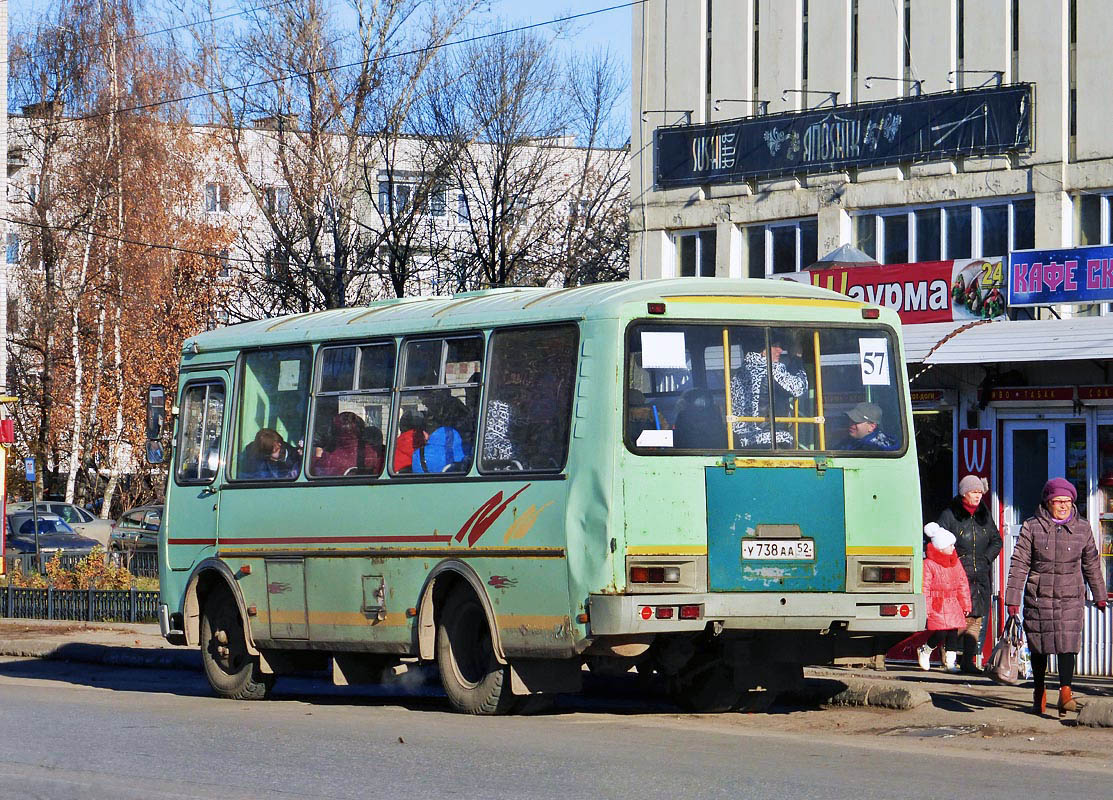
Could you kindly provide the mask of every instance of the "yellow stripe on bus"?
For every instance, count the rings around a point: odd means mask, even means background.
[[[914,555],[915,551],[913,546],[848,546],[846,549],[846,555]]]
[[[663,295],[669,302],[680,303],[739,304],[776,305],[818,307],[861,308],[864,304],[852,300],[840,300],[813,298],[747,297],[711,296],[673,296]]]
[[[707,551],[707,545],[648,545],[644,546],[627,546],[626,550],[628,555],[640,555],[644,556],[653,555],[706,555]]]

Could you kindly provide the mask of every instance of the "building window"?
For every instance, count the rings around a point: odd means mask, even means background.
[[[470,219],[470,215],[469,202],[466,193],[462,192],[458,192],[456,197],[457,209],[457,217],[460,222],[468,222]]]
[[[411,202],[414,187],[407,183],[380,181],[378,185],[378,207],[381,214],[386,215],[404,212]]]
[[[432,217],[443,217],[446,213],[447,202],[446,191],[442,188],[437,187],[432,190],[429,199],[429,212]]]
[[[274,186],[264,188],[264,194],[267,211],[272,214],[283,215],[287,214],[289,210],[290,200],[290,191],[288,187]]]
[[[1011,201],[979,204],[966,204],[918,208],[896,212],[882,211],[855,215],[853,227],[854,243],[856,247],[884,264],[907,263],[968,258],[990,258],[1007,256],[1011,250],[1034,248],[1034,201],[1031,197]]]
[[[743,259],[748,277],[755,278],[800,271],[815,263],[818,259],[818,222],[816,218],[807,218],[788,223],[746,226],[743,230],[743,244],[746,251]]]
[[[713,277],[715,273],[716,233],[714,229],[701,230],[679,233],[674,236],[676,251],[676,272],[679,277]]]
[[[218,259],[218,274],[220,278],[225,279],[231,277],[230,258],[230,250],[226,248],[219,251],[217,255]]]
[[[18,234],[14,233],[7,233],[6,259],[7,263],[18,263],[19,257],[20,240]]]
[[[205,185],[205,203],[206,211],[210,213],[221,212],[226,214],[229,210],[229,204],[228,187],[222,184],[210,182]]]

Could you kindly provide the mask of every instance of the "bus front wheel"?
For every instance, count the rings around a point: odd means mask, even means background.
[[[494,715],[510,713],[515,701],[510,688],[509,668],[499,664],[495,656],[488,620],[484,609],[470,588],[460,585],[451,591],[438,615],[435,656],[444,690],[453,707],[462,712],[477,715]]]
[[[227,590],[215,590],[206,597],[202,613],[200,636],[202,662],[205,674],[215,693],[222,697],[240,700],[256,700],[265,698],[273,684],[273,678],[260,673],[258,659],[248,652],[244,627],[234,599]]]

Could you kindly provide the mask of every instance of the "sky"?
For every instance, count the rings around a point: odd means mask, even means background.
[[[631,7],[626,6],[570,22],[567,30],[558,34],[556,26],[536,28],[537,33],[551,37],[553,47],[564,53],[580,52],[587,53],[606,47],[625,68],[626,83],[629,83],[631,51]],[[523,0],[486,0],[487,9],[478,20],[481,24],[489,20],[491,28],[500,20],[503,28],[528,25],[626,4],[630,0],[559,0],[555,3],[540,3]],[[9,0],[9,14],[13,28],[33,18],[50,7],[50,0]],[[178,21],[166,5],[159,0],[148,0],[148,9],[167,8],[162,15],[168,25],[174,25]],[[234,3],[217,1],[216,6],[229,12],[234,11]],[[253,5],[266,5],[272,0],[259,0]],[[339,8],[344,6],[343,0],[333,0]]]

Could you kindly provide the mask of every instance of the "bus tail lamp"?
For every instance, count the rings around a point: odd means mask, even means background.
[[[866,565],[861,567],[861,582],[866,583],[883,583],[887,584],[900,583],[909,583],[911,579],[911,566],[892,566]]]
[[[649,302],[647,305],[647,310],[650,315],[660,315],[665,314],[666,308],[665,303],[661,302]]]
[[[684,605],[679,607],[679,618],[687,620],[697,620],[701,618],[701,605]]]
[[[630,583],[647,583],[651,584],[674,583],[680,583],[680,568],[676,566],[631,566],[630,571]]]
[[[861,310],[863,319],[875,320],[880,318],[880,310],[877,308],[865,308]]]
[[[675,609],[671,606],[657,606],[655,610],[655,617],[658,619],[673,619]]]
[[[906,604],[899,605],[893,604],[884,604],[880,606],[880,615],[883,617],[894,617],[899,615],[901,617],[908,617],[911,612],[911,608]]]

